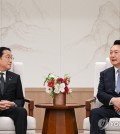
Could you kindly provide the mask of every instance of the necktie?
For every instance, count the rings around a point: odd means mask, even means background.
[[[116,85],[116,91],[119,95],[120,91],[120,69],[117,70],[118,74]],[[120,115],[120,112],[117,112],[118,115]]]
[[[0,80],[0,87],[1,93],[3,96],[4,88],[4,76],[3,78],[4,73],[0,73],[0,77],[1,75]]]
[[[119,95],[120,91],[120,69],[116,70],[118,71],[118,75],[116,85],[116,91]]]

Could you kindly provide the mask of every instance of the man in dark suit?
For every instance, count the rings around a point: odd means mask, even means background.
[[[90,116],[90,134],[105,134],[105,132],[104,128],[107,127],[107,124],[109,120],[109,118],[116,117],[120,118],[120,93],[116,90],[118,90],[117,87],[118,73],[118,69],[120,69],[120,40],[116,40],[113,45],[110,49],[110,61],[113,66],[105,70],[100,73],[100,81],[99,81],[97,97],[99,101],[103,103],[103,104],[100,108],[96,108],[91,111]],[[120,81],[119,82],[120,84]]]
[[[16,134],[26,134],[27,122],[27,111],[23,108],[24,104],[24,98],[23,94],[21,81],[20,77],[21,76],[10,71],[7,71],[11,69],[12,61],[12,54],[10,49],[6,47],[0,47],[0,116],[3,116],[10,117],[14,122]],[[3,81],[2,79],[3,76]]]

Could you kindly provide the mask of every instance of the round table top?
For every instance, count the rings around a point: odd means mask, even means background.
[[[66,109],[79,108],[85,107],[85,104],[72,103],[68,103],[65,105],[55,105],[51,103],[39,103],[34,105],[38,108],[42,108],[53,109]]]

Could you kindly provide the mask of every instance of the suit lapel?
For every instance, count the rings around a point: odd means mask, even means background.
[[[112,89],[115,93],[115,70],[113,66],[111,69],[111,71],[110,76],[111,74],[110,78],[111,80],[110,81],[112,84]]]

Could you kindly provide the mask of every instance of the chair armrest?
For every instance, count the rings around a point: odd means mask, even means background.
[[[86,100],[85,103],[86,115],[86,117],[89,117],[91,109],[91,103],[96,101],[96,97],[93,97],[93,98]]]
[[[28,110],[29,116],[33,116],[34,103],[34,101],[30,99],[25,98],[25,102],[29,103],[28,104]]]

